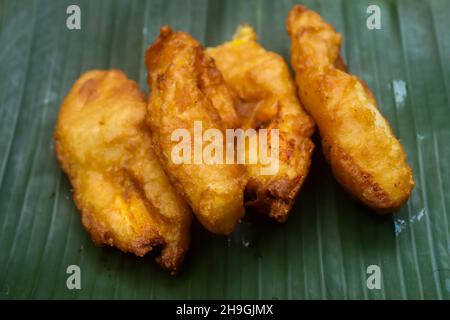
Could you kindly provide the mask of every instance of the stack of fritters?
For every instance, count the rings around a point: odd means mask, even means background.
[[[414,183],[403,149],[378,109],[372,94],[363,81],[349,74],[339,54],[342,37],[317,14],[302,6],[295,6],[288,15],[287,28],[292,41],[291,61],[296,74],[299,96],[287,65],[281,56],[266,50],[257,43],[256,34],[250,26],[241,26],[232,41],[207,50],[186,32],[174,32],[168,27],[162,27],[158,38],[147,50],[145,59],[150,93],[148,101],[135,83],[119,71],[89,71],[78,79],[62,104],[55,132],[57,156],[73,187],[75,203],[81,212],[83,224],[97,244],[107,244],[141,257],[156,247],[162,248],[156,260],[171,273],[176,272],[188,248],[192,213],[211,233],[230,234],[245,214],[244,208],[251,208],[281,222],[285,221],[308,173],[314,146],[311,140],[315,122],[320,130],[323,150],[338,181],[360,201],[380,213],[391,212],[401,207],[408,199]],[[189,154],[187,162],[179,163],[172,158],[173,149],[179,142],[173,136],[179,128],[194,138],[188,141],[188,150],[195,150],[195,137],[210,129],[218,130],[225,138],[227,129],[253,130],[259,137],[266,129],[268,154],[277,156],[276,171],[265,175],[263,162],[239,164],[197,162],[195,154]],[[245,144],[245,153],[260,153],[262,145]],[[197,133],[195,123],[201,123],[202,132]],[[271,140],[273,132],[279,133],[278,140]],[[223,150],[230,148],[223,139]]]

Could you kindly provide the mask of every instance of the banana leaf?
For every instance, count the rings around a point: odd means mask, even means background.
[[[450,299],[450,33],[450,0],[332,0],[230,1],[210,0],[94,1],[0,0],[0,299],[241,299]],[[155,38],[164,24],[189,32],[206,46],[215,46],[230,38],[240,23],[249,23],[255,28],[263,45],[289,59],[290,42],[284,25],[288,10],[298,2],[316,10],[344,36],[343,55],[350,71],[364,79],[372,89],[382,111],[403,145],[414,172],[416,186],[408,203],[393,216],[379,217],[353,200],[336,182],[320,150],[320,136],[314,136],[316,144],[311,171],[287,222],[280,225],[257,216],[248,216],[233,234],[227,237],[210,234],[195,222],[192,229],[192,245],[179,274],[173,277],[159,269],[152,256],[138,258],[108,247],[96,247],[83,228],[72,198],[71,187],[55,158],[53,132],[60,103],[78,76],[88,69],[121,68],[148,93],[143,56],[146,48]],[[80,29],[67,29],[68,5],[77,4],[81,10]],[[67,267],[75,264],[81,269],[81,289],[69,290]],[[369,4],[380,7],[381,29],[368,29],[367,24]],[[377,265],[381,273],[379,289],[368,286],[368,268]]]

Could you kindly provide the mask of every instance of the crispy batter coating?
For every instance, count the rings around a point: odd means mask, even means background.
[[[251,207],[281,222],[285,221],[302,184],[308,173],[311,160],[311,154],[314,146],[310,138],[314,129],[313,122],[300,105],[297,95],[294,82],[290,75],[289,69],[283,58],[277,54],[266,50],[256,42],[257,35],[250,26],[241,26],[236,33],[233,40],[225,43],[215,48],[208,48],[207,53],[213,57],[226,82],[237,95],[236,109],[244,129],[251,128],[258,130],[264,128],[269,130],[274,129],[279,129],[279,167],[278,172],[272,175],[261,175],[261,163],[246,165],[249,175],[249,182],[246,187],[245,194],[246,206]],[[272,148],[269,141],[268,147]]]
[[[144,95],[134,81],[129,80],[123,72],[115,70],[109,71],[89,71],[82,75],[74,85],[62,104],[57,123],[55,135],[57,156],[63,169],[68,175],[73,186],[75,203],[81,212],[83,225],[90,233],[95,243],[114,246],[125,252],[130,252],[141,257],[158,245],[163,247],[157,259],[161,266],[173,273],[177,270],[189,245],[189,234],[191,215],[190,208],[172,186],[160,165],[151,147],[151,141],[148,130],[145,125],[146,104]]]
[[[316,13],[298,4],[291,10],[287,19],[287,29],[292,41],[291,60],[295,72],[301,100],[318,125],[322,139],[323,150],[332,167],[333,172],[339,182],[352,194],[365,204],[380,213],[387,213],[398,209],[407,201],[414,186],[412,171],[406,161],[406,155],[400,143],[393,134],[388,123],[379,110],[372,94],[363,81],[347,73],[339,55],[341,36]]]
[[[147,122],[151,129],[155,150],[166,172],[179,192],[186,198],[200,222],[213,233],[228,234],[233,231],[237,223],[244,214],[243,199],[243,191],[246,181],[246,172],[243,165],[194,163],[193,156],[191,164],[176,164],[172,158],[172,149],[180,142],[171,140],[172,133],[179,128],[188,130],[192,139],[192,154],[194,150],[194,121],[201,121],[203,132],[212,128],[222,130],[239,126],[239,119],[234,110],[233,100],[220,73],[216,68],[213,60],[205,54],[200,44],[188,34],[183,32],[174,32],[168,27],[163,27],[157,40],[146,51],[146,63],[148,71],[148,82],[151,92],[148,105]]]

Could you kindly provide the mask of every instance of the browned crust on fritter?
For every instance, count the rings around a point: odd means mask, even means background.
[[[292,41],[291,54],[291,61],[295,70],[300,96],[307,110],[314,118],[320,130],[324,154],[330,163],[335,176],[342,186],[360,201],[379,213],[389,213],[399,209],[408,199],[414,186],[412,171],[406,160],[406,156],[400,143],[393,134],[386,120],[381,114],[372,93],[364,81],[346,72],[346,67],[339,54],[342,37],[331,25],[323,21],[319,15],[303,6],[297,5],[291,9],[287,19],[286,26]]]
[[[97,112],[108,115],[107,108],[123,101],[123,110],[127,109],[128,105],[132,105],[145,113],[145,96],[139,89],[136,83],[128,79],[124,73],[118,70],[101,71],[93,70],[83,74],[75,84],[63,102],[58,118],[55,133],[56,155],[63,170],[68,176],[73,188],[73,195],[74,201],[81,214],[83,225],[97,245],[107,245],[116,247],[122,251],[131,253],[141,257],[151,251],[156,247],[162,248],[161,252],[156,258],[157,262],[165,269],[175,274],[178,269],[189,246],[189,233],[191,214],[189,208],[170,186],[167,181],[162,185],[160,191],[165,194],[170,194],[180,212],[167,216],[165,212],[160,211],[162,207],[149,198],[144,188],[160,188],[155,182],[144,183],[145,173],[132,163],[143,154],[151,159],[153,153],[150,146],[150,141],[144,119],[134,127],[125,129],[132,131],[136,140],[128,145],[126,141],[121,141],[120,128],[115,128],[118,132],[114,141],[107,144],[117,143],[117,150],[121,150],[124,158],[129,159],[122,163],[113,163],[105,162],[105,168],[90,167],[88,163],[80,162],[79,155],[75,155],[74,145],[83,146],[83,141],[78,141],[72,136],[68,137],[69,131],[83,121],[83,108],[91,103],[95,104],[97,109],[90,108],[89,112]],[[101,174],[115,189],[120,190],[120,198],[127,206],[133,206],[132,201],[138,201],[143,204],[152,219],[147,221],[135,221],[143,228],[137,229],[134,237],[130,234],[127,241],[120,240],[116,232],[121,229],[111,228],[102,222],[102,217],[89,198],[95,199],[94,189],[86,189],[81,182],[89,170]],[[121,108],[114,110],[110,117],[120,116]],[[156,162],[152,162],[153,169],[162,171]],[[98,124],[100,132],[104,124],[102,119]],[[115,101],[109,99],[111,94],[116,96]],[[99,142],[98,147],[106,146],[104,142]],[[105,123],[110,119],[104,118]],[[104,99],[100,103],[98,99]]]
[[[151,129],[154,149],[165,171],[178,191],[189,203],[199,221],[211,232],[221,234],[230,234],[244,214],[243,197],[243,190],[247,179],[245,169],[242,165],[212,164],[201,163],[175,164],[171,158],[171,152],[177,143],[170,138],[175,129],[186,129],[193,138],[194,121],[201,121],[203,130],[214,129],[222,130],[241,126],[234,109],[234,100],[223,80],[212,59],[205,55],[203,47],[195,39],[185,32],[173,32],[169,26],[161,27],[159,38],[146,50],[146,64],[148,72],[148,82],[151,92],[148,104],[147,123]]]
[[[73,188],[73,199],[76,206],[81,213],[82,223],[86,230],[90,233],[91,237],[95,244],[99,246],[106,245],[117,248],[126,253],[132,253],[140,257],[145,255],[155,247],[165,245],[164,239],[161,237],[155,229],[150,230],[145,234],[135,239],[135,241],[127,243],[117,243],[111,235],[110,230],[97,221],[95,211],[84,205],[83,196],[79,193],[77,188]],[[76,180],[76,176],[70,167],[70,163],[69,156],[63,155],[63,148],[60,146],[58,130],[55,134],[57,158],[61,166],[61,167],[68,177],[73,187]],[[169,265],[162,264],[164,268],[171,269]],[[172,259],[166,259],[167,260],[174,260]]]
[[[256,34],[250,26],[244,25],[239,27],[233,40],[213,48],[208,48],[207,53],[213,57],[225,80],[236,96],[236,109],[243,125],[243,129],[255,129],[258,133],[260,129],[270,130],[279,129],[279,171],[272,175],[262,175],[260,171],[261,165],[246,164],[249,174],[249,181],[245,190],[245,206],[281,222],[285,221],[303,183],[309,171],[311,160],[311,156],[314,146],[310,138],[314,130],[314,124],[312,120],[303,109],[298,99],[294,83],[285,60],[276,53],[265,50],[256,40]],[[267,145],[271,149],[271,141]]]
[[[396,201],[391,198],[388,193],[383,190],[376,182],[371,174],[362,170],[353,158],[346,153],[342,148],[336,147],[330,149],[324,141],[323,143],[324,154],[328,154],[327,159],[329,159],[334,175],[338,181],[346,190],[352,194],[358,194],[357,199],[378,213],[385,214],[399,209],[405,204],[409,196],[407,193],[405,197]]]

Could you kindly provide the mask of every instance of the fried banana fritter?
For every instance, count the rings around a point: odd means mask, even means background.
[[[194,137],[194,121],[201,121],[203,131],[213,128],[221,130],[240,126],[239,119],[234,110],[233,100],[224,82],[222,75],[216,68],[213,60],[205,54],[201,45],[186,32],[174,32],[168,27],[163,27],[157,40],[146,51],[146,63],[148,71],[148,82],[151,92],[148,105],[147,122],[151,129],[155,150],[166,172],[179,192],[186,198],[200,222],[213,233],[228,234],[233,231],[237,223],[244,214],[243,199],[243,191],[246,181],[246,171],[242,165],[195,163],[191,156],[192,163],[175,164],[170,153],[178,142],[171,139],[173,132],[178,129],[186,129]],[[192,150],[194,150],[194,139],[192,139]]]
[[[62,168],[68,175],[73,186],[75,203],[81,212],[83,225],[90,233],[95,243],[114,246],[125,252],[130,252],[141,257],[158,245],[163,247],[157,260],[162,267],[172,272],[176,271],[189,245],[189,233],[191,218],[190,208],[172,186],[160,165],[151,147],[151,140],[145,124],[146,103],[144,95],[139,89],[136,83],[128,79],[124,73],[114,70],[109,71],[88,71],[79,78],[63,102],[59,115],[55,134],[57,155]]]
[[[370,90],[363,81],[347,73],[340,57],[341,36],[316,13],[303,6],[297,5],[291,10],[287,19],[287,29],[292,41],[291,54],[291,62],[295,72],[301,100],[307,110],[311,114],[318,126],[321,134],[324,154],[330,162],[334,174],[339,182],[352,194],[365,204],[380,213],[387,213],[398,209],[407,201],[414,186],[412,171],[406,161],[406,155],[400,143],[393,134],[386,119],[381,114]]]
[[[311,159],[311,154],[314,146],[310,138],[314,129],[313,121],[305,112],[299,102],[294,83],[290,75],[289,69],[283,58],[277,54],[266,50],[256,42],[257,35],[250,26],[241,26],[235,35],[233,40],[217,47],[208,49],[207,53],[213,57],[226,82],[237,95],[236,109],[244,129],[251,128],[258,130],[264,128],[268,130],[279,129],[279,168],[277,173],[273,175],[261,175],[261,163],[246,165],[249,175],[249,181],[246,187],[245,194],[246,206],[251,207],[281,222],[286,220],[291,207],[309,170]],[[268,147],[272,148],[269,141]]]

